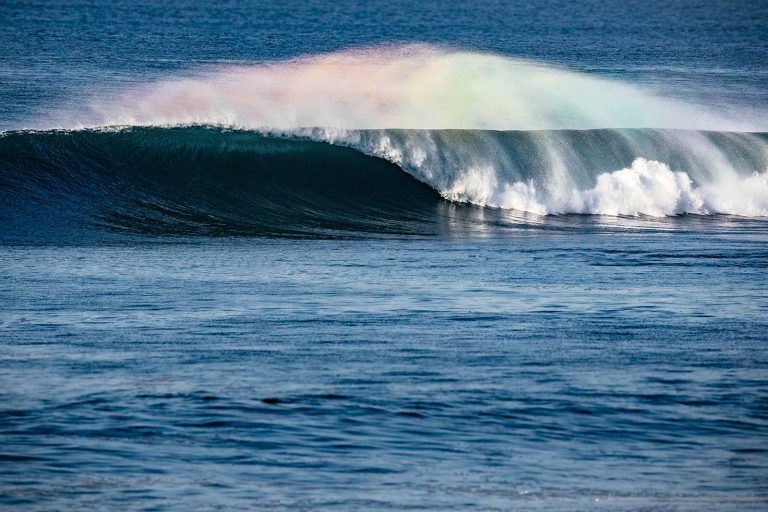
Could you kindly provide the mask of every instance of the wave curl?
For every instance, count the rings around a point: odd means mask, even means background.
[[[756,125],[748,117],[736,122],[687,104],[659,97],[632,85],[529,61],[422,45],[348,51],[265,64],[231,67],[153,82],[115,94],[93,96],[84,108],[63,109],[43,126],[65,130],[7,132],[0,136],[0,215],[5,233],[55,232],[68,223],[145,234],[260,234],[286,236],[320,236],[331,233],[434,234],[436,225],[462,223],[484,207],[483,217],[492,209],[537,215],[574,214],[663,217],[684,214],[768,217],[768,135],[752,131]]]

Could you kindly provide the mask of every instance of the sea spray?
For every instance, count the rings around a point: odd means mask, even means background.
[[[110,125],[185,125],[196,124],[237,127],[243,129],[292,129],[308,127],[351,129],[446,129],[531,130],[621,128],[667,128],[741,131],[758,129],[758,123],[742,119],[727,119],[693,106],[658,96],[633,85],[537,62],[497,55],[449,49],[422,44],[342,51],[268,63],[213,68],[130,87],[120,93],[92,96],[84,113],[81,101],[72,109],[63,111],[40,128],[71,128]]]
[[[41,126],[56,128],[155,126],[167,127],[199,125],[258,132],[272,137],[303,138],[345,146],[394,163],[450,200],[542,214],[662,215],[719,213],[758,216],[768,215],[768,189],[765,185],[768,154],[766,136],[750,132],[759,129],[761,119],[733,119],[651,93],[633,85],[531,61],[420,44],[343,51],[268,63],[211,69],[130,87],[118,94],[93,95],[86,108],[62,109]]]

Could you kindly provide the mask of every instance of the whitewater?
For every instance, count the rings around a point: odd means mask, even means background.
[[[665,97],[633,85],[533,61],[420,44],[350,50],[265,63],[212,68],[130,87],[118,92],[94,92],[85,102],[60,108],[47,119],[35,123],[34,129],[117,130],[133,127],[169,127],[202,126],[251,131],[275,137],[307,139],[353,148],[367,155],[390,161],[449,200],[537,214],[584,214],[662,217],[683,214],[729,214],[754,217],[768,216],[768,147],[762,115],[741,110],[725,112]]]

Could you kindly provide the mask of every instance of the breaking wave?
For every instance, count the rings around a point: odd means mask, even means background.
[[[615,130],[556,130],[516,132],[438,130],[434,131],[383,130],[379,131],[306,132],[311,137],[353,147],[395,163],[435,189],[446,199],[545,215],[575,213],[581,214],[666,216],[684,214],[729,214],[760,217],[768,214],[768,139],[765,134],[646,129]]]
[[[662,98],[633,86],[546,65],[497,56],[414,45],[402,47],[351,51],[274,63],[233,67],[150,83],[115,94],[96,94],[83,106],[61,109],[47,121],[0,135],[0,218],[5,236],[33,239],[37,233],[64,233],[66,226],[89,226],[110,231],[149,234],[255,234],[294,236],[355,233],[432,234],[436,226],[475,221],[479,212],[503,224],[506,210],[534,215],[581,214],[664,217],[684,214],[768,217],[768,134],[748,115],[718,116],[700,107]]]
[[[666,216],[684,213],[768,216],[768,182],[765,174],[749,174],[747,170],[765,165],[767,135],[636,130],[609,130],[546,132],[408,131],[400,130],[346,131],[331,144],[317,140],[320,134],[309,131],[301,135],[274,135],[209,127],[187,127],[4,133],[0,138],[0,222],[5,240],[76,236],[84,228],[147,235],[200,235],[337,236],[353,233],[430,234],[459,225],[530,222],[531,218],[507,212]],[[720,154],[722,167],[704,165],[713,155],[690,155],[677,144],[680,138],[696,140]],[[551,153],[544,151],[553,142],[571,157],[561,168]],[[672,171],[686,165],[692,172]],[[659,162],[662,157],[675,166]]]

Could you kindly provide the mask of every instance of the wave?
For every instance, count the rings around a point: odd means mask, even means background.
[[[305,134],[312,138],[350,146],[395,163],[435,189],[446,199],[479,205],[518,210],[542,215],[553,214],[644,215],[657,217],[684,214],[729,214],[756,217],[768,216],[768,141],[767,134],[647,129],[614,129],[610,130],[485,131],[469,130],[409,130],[347,131],[305,130]]]
[[[256,133],[202,127],[5,133],[0,139],[0,221],[5,239],[30,240],[90,236],[96,231],[148,235],[201,235],[332,236],[345,233],[423,234],[441,200],[437,193],[388,162],[366,156],[354,150],[301,139],[272,137]]]
[[[0,134],[0,200],[3,235],[27,240],[82,232],[82,226],[111,233],[300,236],[345,236],[357,233],[430,234],[457,226],[541,224],[539,216],[572,214],[666,217],[684,214],[768,217],[768,135],[757,130],[761,116],[715,114],[701,107],[663,98],[631,85],[535,62],[421,45],[339,52],[273,63],[223,68],[144,84],[116,94],[92,94],[83,105],[58,110],[35,131],[19,130]]]
[[[591,213],[617,215],[733,214],[751,216],[768,216],[768,182],[766,173],[754,174],[749,170],[766,166],[768,135],[650,130],[617,130],[514,132],[463,130],[306,130],[276,134],[198,126],[170,128],[120,128],[100,130],[10,132],[0,135],[0,223],[5,241],[71,238],[101,232],[147,235],[286,236],[354,236],[358,234],[427,235],[459,229],[481,231],[490,225],[513,226],[540,222],[535,215],[558,213]]]

